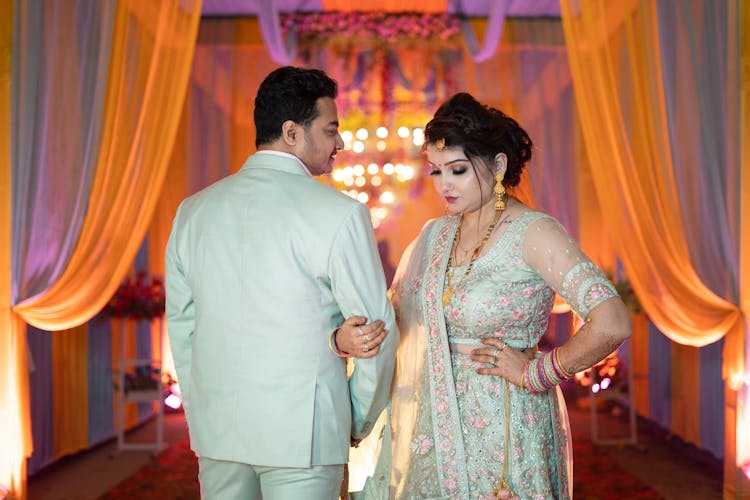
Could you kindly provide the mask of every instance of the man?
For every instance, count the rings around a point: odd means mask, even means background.
[[[258,150],[236,174],[227,177],[182,202],[178,210],[166,252],[168,329],[193,449],[198,456],[202,497],[210,499],[261,498],[265,500],[304,498],[327,500],[337,498],[351,438],[365,437],[387,402],[399,336],[386,289],[367,207],[311,178],[331,171],[335,154],[344,144],[338,132],[335,82],[319,70],[284,67],[271,72],[261,84],[255,102],[256,145]],[[342,350],[358,356],[348,383]],[[342,327],[349,333],[337,336],[335,327],[348,318]],[[364,326],[365,318],[384,320]]]

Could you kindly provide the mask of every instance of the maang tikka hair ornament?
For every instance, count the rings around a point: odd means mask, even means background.
[[[434,144],[435,144],[436,149],[439,151],[443,151],[445,148],[445,138],[443,138],[441,137],[436,140]]]
[[[495,209],[498,211],[504,211],[506,208],[506,192],[504,187],[502,183],[504,176],[498,173],[495,177],[495,181],[494,192],[496,198],[495,205]]]

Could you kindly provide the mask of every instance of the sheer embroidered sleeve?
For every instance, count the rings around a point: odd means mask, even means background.
[[[566,300],[576,314],[585,319],[591,310],[603,301],[618,295],[614,287],[599,268],[591,261],[557,221],[550,217],[544,217],[531,224],[524,239],[523,252],[524,260],[558,293]]]

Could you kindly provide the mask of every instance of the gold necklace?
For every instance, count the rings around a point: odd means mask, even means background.
[[[451,282],[453,275],[453,267],[451,264],[457,244],[463,220],[463,214],[461,217],[451,247],[448,264],[446,268],[446,276],[444,292],[442,297],[443,307],[447,306],[452,296],[455,292],[459,285],[463,282],[470,272],[483,247],[489,238],[502,214],[502,211],[498,210],[493,220],[488,226],[486,231],[482,239],[474,249],[466,269],[457,283],[451,287]]]

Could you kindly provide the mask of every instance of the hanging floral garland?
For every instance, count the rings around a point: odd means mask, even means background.
[[[406,39],[417,40],[446,41],[461,34],[459,18],[449,14],[361,12],[321,12],[319,13],[295,13],[282,16],[282,29],[285,35],[294,26],[299,42],[303,44],[323,44],[334,38],[346,39],[360,43],[365,40],[375,40],[381,42],[394,42]]]

